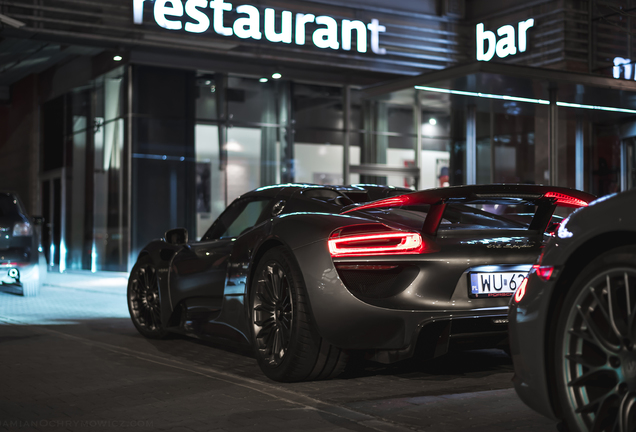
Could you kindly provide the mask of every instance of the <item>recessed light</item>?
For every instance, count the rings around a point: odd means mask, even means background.
[[[114,61],[120,61],[124,58],[123,57],[119,55],[115,55],[113,58]]]
[[[263,77],[259,79],[259,82],[263,83],[268,82],[268,78]]]
[[[274,79],[280,79],[282,76],[282,74],[278,73],[273,73],[271,77]]]
[[[429,122],[430,125],[436,125],[437,122],[435,118],[430,118],[428,122]]]

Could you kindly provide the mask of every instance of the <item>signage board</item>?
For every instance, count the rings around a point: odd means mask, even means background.
[[[133,22],[142,26],[144,7],[152,7],[154,20],[157,25],[169,30],[184,30],[190,33],[205,33],[211,29],[217,34],[228,37],[235,36],[242,39],[265,40],[270,42],[300,45],[312,44],[318,48],[351,51],[355,38],[355,50],[360,53],[366,53],[370,47],[371,52],[382,55],[387,51],[380,46],[380,34],[386,31],[386,27],[381,25],[376,18],[365,24],[359,20],[338,19],[325,15],[317,16],[313,14],[295,13],[286,10],[281,12],[280,20],[276,21],[276,11],[272,8],[265,8],[263,12],[254,5],[244,4],[236,7],[224,0],[157,0],[153,2],[141,0],[133,0]],[[225,12],[233,12],[238,16],[231,25],[226,26]],[[311,37],[306,37],[309,29]]]
[[[519,22],[516,31],[514,26],[510,25],[505,25],[497,29],[496,33],[485,29],[484,23],[480,23],[476,25],[476,57],[478,61],[490,61],[495,55],[499,58],[504,58],[510,55],[514,55],[518,52],[525,52],[527,48],[527,30],[534,26],[534,19],[530,19]]]

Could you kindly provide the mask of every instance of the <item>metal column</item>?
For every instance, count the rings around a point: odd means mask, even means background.
[[[490,130],[490,183],[495,183],[495,151],[494,128],[494,115],[493,102],[491,99],[490,104],[490,117],[489,115]]]
[[[549,183],[554,186],[558,186],[558,127],[558,106],[556,105],[557,99],[557,89],[553,87],[549,89],[549,140],[548,144],[549,156]]]
[[[350,184],[350,141],[351,121],[350,117],[351,109],[351,89],[350,85],[345,85],[343,89],[343,100],[344,130],[343,153],[343,184],[346,185]]]
[[[420,188],[421,172],[422,139],[422,111],[421,94],[420,90],[415,92],[414,107],[414,125],[416,133],[415,153],[414,162],[417,169],[418,174],[415,178],[415,182],[414,186],[417,191]]]
[[[471,185],[476,184],[476,159],[477,154],[476,141],[476,105],[470,105],[467,107],[466,118],[466,176],[465,178],[466,184]]]
[[[584,190],[584,123],[582,117],[577,117],[576,123],[575,136],[575,188],[580,190]]]

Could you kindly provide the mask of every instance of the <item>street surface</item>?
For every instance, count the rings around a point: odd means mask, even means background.
[[[450,355],[426,364],[406,363],[388,366],[364,362],[333,381],[281,384],[266,379],[249,353],[181,336],[162,341],[147,340],[137,333],[128,316],[125,294],[127,274],[120,273],[50,274],[38,297],[28,298],[7,292],[0,292],[0,367],[2,371],[0,401],[0,430],[79,431],[115,430],[156,431],[396,431],[485,432],[508,431],[556,432],[555,425],[524,406],[511,387],[512,365],[509,357],[499,350],[475,351]]]

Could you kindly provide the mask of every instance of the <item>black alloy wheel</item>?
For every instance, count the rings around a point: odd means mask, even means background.
[[[631,432],[636,430],[636,248],[623,248],[597,258],[577,280],[565,301],[557,330],[555,369],[557,377],[557,389],[564,416],[570,430],[586,432]]]
[[[257,276],[255,291],[252,304],[254,317],[253,322],[256,346],[263,360],[272,366],[279,366],[288,349],[291,337],[291,332],[293,320],[293,306],[291,300],[291,293],[288,279],[280,264],[276,261],[272,261],[263,266],[262,271]]]
[[[283,382],[292,382],[333,378],[343,371],[348,359],[348,354],[324,340],[317,331],[307,298],[307,290],[300,270],[292,253],[286,247],[280,246],[268,250],[258,262],[250,286],[249,301],[253,346],[255,356],[263,373],[273,380]]]
[[[161,321],[161,310],[159,290],[156,270],[150,259],[146,257],[142,257],[133,268],[129,280],[127,293],[129,310],[133,323],[139,332],[145,337],[158,339],[166,337],[166,331],[163,329]]]

